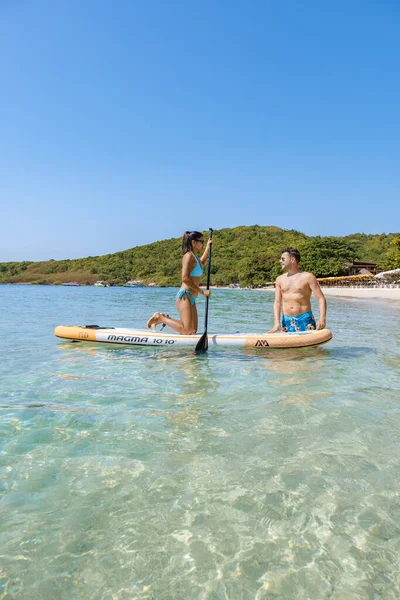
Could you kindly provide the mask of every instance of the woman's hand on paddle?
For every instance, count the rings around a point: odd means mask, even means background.
[[[204,267],[207,261],[209,254],[211,250],[211,246],[213,242],[213,240],[211,237],[207,242],[205,249],[201,257],[200,261],[203,267]]]
[[[202,292],[204,296],[208,297],[209,299],[211,296],[211,290],[203,290]]]

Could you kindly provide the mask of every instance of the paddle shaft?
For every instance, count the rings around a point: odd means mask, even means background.
[[[212,245],[212,244],[209,246],[208,265],[207,282],[206,289],[209,290],[210,288],[211,265]],[[204,327],[206,333],[208,326],[208,314],[209,298],[207,295],[206,299],[205,312],[205,316]],[[213,230],[211,228],[210,231],[210,239],[212,239]]]
[[[196,346],[195,351],[196,353],[200,352],[204,352],[208,350],[208,338],[207,334],[208,322],[208,314],[209,298],[207,295],[206,300],[205,313],[204,328],[204,332]],[[208,263],[207,284],[206,289],[209,290],[210,286],[211,264],[212,244],[210,244],[209,249],[208,259]],[[210,228],[210,239],[212,239],[213,230]]]

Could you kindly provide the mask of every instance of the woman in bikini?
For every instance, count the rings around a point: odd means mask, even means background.
[[[174,319],[160,312],[156,312],[147,322],[147,327],[154,329],[159,324],[170,327],[181,334],[196,334],[198,325],[198,319],[196,303],[196,299],[199,294],[210,297],[210,290],[204,290],[199,287],[200,278],[203,273],[203,268],[207,260],[212,239],[208,240],[206,248],[199,259],[196,254],[202,252],[204,244],[204,237],[202,233],[195,231],[186,231],[183,236],[182,243],[182,250],[183,254],[182,265],[182,282],[181,287],[176,297],[176,304],[180,316],[180,320]]]

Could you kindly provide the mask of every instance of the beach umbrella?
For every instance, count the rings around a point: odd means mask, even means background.
[[[400,268],[396,268],[398,269],[395,269],[378,273],[375,277],[381,279],[385,279],[386,277],[390,277],[389,278],[395,275],[399,275],[400,277]]]

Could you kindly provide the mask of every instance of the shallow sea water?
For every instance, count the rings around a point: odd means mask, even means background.
[[[142,327],[154,310],[175,314],[174,289],[16,286],[5,285],[0,287],[2,345],[0,367],[0,599],[81,600],[219,599],[342,600],[400,598],[400,302],[328,298],[328,324],[335,336],[323,347],[281,351],[214,349],[200,357],[189,350],[101,346],[60,341],[52,335],[55,325],[97,323],[101,325]],[[210,331],[265,331],[272,326],[273,293],[245,290],[214,290],[210,305]]]

